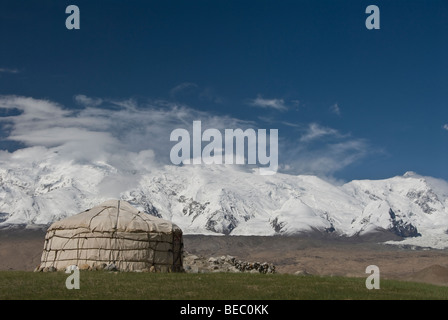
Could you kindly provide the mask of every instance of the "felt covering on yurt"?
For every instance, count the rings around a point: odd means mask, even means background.
[[[98,269],[113,264],[121,271],[133,271],[140,270],[170,272],[182,271],[182,253],[183,247],[182,230],[176,225],[169,221],[141,212],[124,200],[109,200],[97,206],[78,214],[53,223],[47,230],[44,247],[39,270],[52,267],[58,270],[62,270],[71,265],[83,266],[92,269]]]

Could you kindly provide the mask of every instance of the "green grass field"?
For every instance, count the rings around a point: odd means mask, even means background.
[[[100,300],[121,299],[206,300],[276,300],[333,299],[337,300],[344,299],[448,299],[448,287],[444,287],[424,284],[391,280],[381,280],[381,288],[377,290],[366,290],[364,278],[329,277],[311,276],[297,276],[285,274],[264,275],[260,274],[239,274],[219,273],[197,274],[125,273],[95,272],[89,271],[80,271],[80,289],[68,290],[64,284],[69,275],[62,272],[48,273],[39,273],[15,271],[2,271],[0,275],[0,300],[15,299],[96,299]]]

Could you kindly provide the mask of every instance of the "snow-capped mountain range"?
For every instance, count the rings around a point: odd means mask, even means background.
[[[409,172],[404,175],[382,180],[357,180],[342,184],[331,183],[315,176],[305,175],[293,175],[278,173],[271,176],[264,176],[237,166],[213,165],[162,166],[152,170],[123,172],[105,162],[85,163],[37,161],[26,167],[10,166],[6,169],[0,167],[0,227],[19,224],[32,225],[47,225],[54,221],[76,214],[111,198],[120,198],[149,213],[172,221],[182,228],[185,234],[276,235],[291,235],[310,231],[349,237],[385,230],[405,239],[394,243],[441,248],[448,247],[448,185],[446,181]]]

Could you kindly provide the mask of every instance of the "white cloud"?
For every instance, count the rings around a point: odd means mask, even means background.
[[[198,101],[205,101],[217,104],[222,104],[225,100],[219,95],[218,95],[214,88],[210,87],[211,86],[206,87],[202,87],[195,83],[191,82],[183,82],[170,90],[170,95],[171,99],[175,100],[192,99],[198,99]]]
[[[85,107],[95,107],[100,105],[103,103],[103,99],[98,98],[94,98],[88,97],[84,95],[80,94],[74,96],[75,101],[79,104]]]
[[[4,68],[0,68],[0,73],[6,73],[15,74],[19,73],[19,70],[18,69]]]
[[[23,112],[18,116],[8,117],[13,120],[19,118],[25,122],[23,123],[16,123],[19,125],[25,125],[33,119],[41,119],[43,120],[56,117],[62,117],[70,112],[65,110],[64,110],[62,106],[56,103],[46,100],[38,100],[31,98],[27,97],[15,96],[0,96],[0,108],[9,109],[17,109]]]
[[[339,103],[334,103],[336,104],[331,105],[329,109],[330,109],[330,112],[335,113],[333,114],[340,115],[341,113],[340,108],[338,104]]]
[[[343,140],[338,142],[321,144],[319,148],[315,149],[309,149],[302,145],[298,145],[294,146],[290,144],[283,145],[283,149],[278,153],[282,156],[279,160],[284,164],[288,164],[289,169],[284,171],[295,174],[309,174],[330,177],[335,173],[344,168],[360,160],[370,153],[369,146],[367,142],[361,139],[355,139],[351,140]]]
[[[443,129],[448,131],[448,124],[444,124],[442,128],[443,128]]]
[[[256,99],[250,100],[249,105],[262,108],[269,108],[274,109],[280,111],[284,111],[288,110],[288,109],[283,99],[266,99],[264,98],[260,95],[258,95]]]
[[[370,153],[377,152],[371,149],[367,141],[357,138],[353,138],[348,134],[344,134],[333,128],[325,127],[311,122],[306,128],[303,135],[296,142],[292,141],[284,141],[281,145],[279,152],[281,164],[288,166],[283,167],[286,172],[297,174],[297,173],[308,174],[330,177],[338,171],[360,160]]]
[[[176,86],[170,90],[170,94],[173,98],[180,94],[184,94],[189,92],[193,89],[197,89],[198,87],[199,86],[195,83],[189,82],[184,82]]]
[[[339,135],[338,131],[334,129],[321,126],[315,123],[310,123],[304,135],[301,136],[300,141],[303,142],[308,142],[321,138],[325,136],[339,136]]]
[[[90,106],[93,99],[82,95],[81,100],[86,106],[80,110],[67,110],[57,103],[49,101],[17,96],[0,96],[0,108],[7,109],[16,109],[22,112],[16,116],[0,117],[0,123],[3,127],[8,126],[9,135],[7,139],[23,143],[29,147],[44,147],[52,150],[75,161],[94,161],[108,159],[126,158],[131,155],[144,151],[151,151],[159,162],[168,163],[171,145],[169,139],[171,131],[177,128],[190,129],[194,120],[201,119],[205,130],[207,127],[220,129],[246,127],[249,123],[229,117],[219,116],[164,102],[157,102],[140,106],[135,100],[111,101],[100,99],[103,104],[101,108]]]
[[[59,163],[69,162],[94,166],[103,165],[113,166],[117,171],[117,177],[113,179],[114,184],[119,182],[128,183],[130,172],[148,172],[161,165],[170,164],[170,151],[174,143],[170,142],[170,133],[177,128],[183,128],[191,132],[193,120],[201,120],[202,129],[215,128],[222,132],[226,129],[247,128],[257,129],[257,124],[226,116],[220,116],[165,101],[157,101],[141,103],[131,99],[118,101],[82,96],[81,101],[85,102],[83,109],[71,110],[51,101],[18,96],[0,96],[0,109],[14,109],[19,111],[10,116],[0,117],[0,126],[7,135],[6,139],[23,143],[26,147],[13,152],[0,151],[0,163],[2,168],[23,168],[34,166],[36,161],[50,158]],[[311,174],[330,175],[360,159],[367,153],[367,145],[365,141],[342,134],[335,129],[312,123],[307,125],[303,124],[294,124],[295,129],[304,133],[297,140],[279,135],[279,159],[285,171],[296,174],[304,173]],[[101,100],[101,107],[95,107],[94,100]]]

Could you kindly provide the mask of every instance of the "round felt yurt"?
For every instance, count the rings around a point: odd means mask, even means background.
[[[75,265],[82,269],[89,269],[94,270],[113,267],[117,270],[124,271],[136,271],[175,272],[183,271],[182,261],[183,247],[182,230],[176,225],[169,221],[141,212],[124,200],[109,200],[100,205],[52,224],[47,230],[41,263],[36,271],[55,270],[62,270],[71,265]]]

